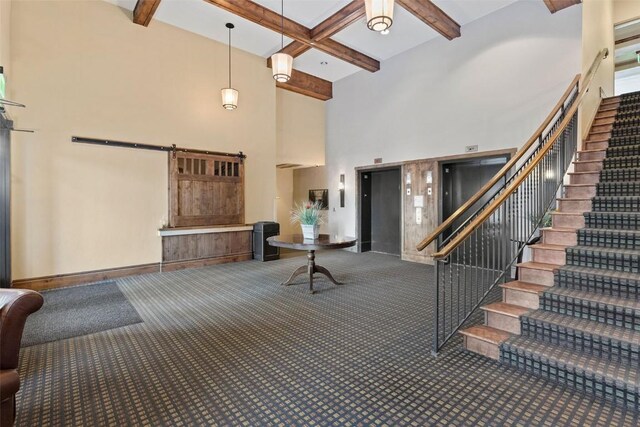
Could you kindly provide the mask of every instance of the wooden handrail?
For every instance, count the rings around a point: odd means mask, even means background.
[[[559,137],[566,128],[576,112],[589,88],[594,75],[598,68],[602,60],[608,56],[608,49],[605,48],[598,53],[588,72],[580,90],[577,98],[570,108],[566,113],[564,118],[556,130],[551,137],[549,142],[537,153],[530,163],[523,169],[521,174],[510,183],[500,195],[444,247],[431,256],[435,259],[442,259],[446,257],[457,247],[475,230],[517,189],[544,157],[553,147]]]
[[[449,227],[466,211],[470,208],[486,193],[508,173],[534,144],[537,142],[541,134],[560,110],[578,82],[581,75],[577,74],[574,78],[552,110],[530,138],[518,152],[479,190],[434,230],[424,239],[417,245],[417,250],[421,251],[425,248]]]

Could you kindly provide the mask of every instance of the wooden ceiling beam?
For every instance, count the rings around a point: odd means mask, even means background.
[[[580,4],[582,0],[543,0],[546,5],[552,14],[554,13],[574,5]]]
[[[332,82],[314,76],[294,69],[290,80],[285,83],[276,82],[277,87],[325,101],[332,98]]]
[[[138,0],[134,9],[133,14],[133,22],[140,25],[148,26],[153,16],[159,5],[161,0]]]
[[[311,45],[308,45],[297,41],[293,41],[279,51],[286,53],[290,55],[294,58],[299,56],[311,49]],[[271,68],[271,56],[267,60],[267,67]]]
[[[342,44],[329,39],[324,39],[316,42],[311,36],[312,30],[292,20],[285,17],[282,31],[284,35],[298,42],[315,48],[335,57],[358,66],[372,72],[378,71],[380,66],[378,61]],[[240,17],[251,21],[276,32],[281,32],[281,18],[279,14],[250,0],[204,0],[209,3],[235,14]]]
[[[363,0],[354,0],[331,16],[314,27],[311,31],[311,38],[315,41],[319,41],[331,37],[365,15],[365,5]]]
[[[460,37],[461,33],[459,24],[437,6],[428,0],[397,0],[398,4],[428,25],[449,40]]]

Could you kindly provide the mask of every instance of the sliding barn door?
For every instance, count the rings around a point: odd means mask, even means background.
[[[170,188],[169,193],[170,210],[169,219],[170,227],[244,224],[244,166],[241,158],[187,153],[169,153]]]

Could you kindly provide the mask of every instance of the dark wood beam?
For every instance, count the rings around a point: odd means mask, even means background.
[[[354,0],[331,16],[314,27],[311,31],[311,38],[315,41],[319,41],[330,37],[342,30],[365,15],[365,8],[364,1],[360,0]]]
[[[460,25],[438,7],[429,0],[397,0],[398,4],[428,25],[443,36],[450,40],[461,36]]]
[[[153,16],[159,5],[161,0],[138,0],[134,9],[133,14],[133,22],[140,25],[148,26]]]
[[[322,79],[295,69],[294,69],[290,80],[285,83],[276,82],[277,87],[325,101],[332,98],[332,82]]]
[[[554,13],[574,5],[580,4],[582,0],[543,0],[546,5],[552,14]]]
[[[293,41],[282,49],[279,51],[282,52],[287,53],[294,58],[299,56],[311,49],[311,45],[308,45],[297,41]],[[271,68],[271,56],[267,60],[267,67]]]
[[[344,45],[329,39],[325,39],[317,42],[312,39],[310,29],[292,20],[284,17],[283,34],[293,39],[298,42],[315,48],[335,57],[353,64],[372,72],[378,71],[380,66],[378,61]],[[274,31],[281,32],[281,18],[279,14],[250,0],[205,0],[207,2]]]

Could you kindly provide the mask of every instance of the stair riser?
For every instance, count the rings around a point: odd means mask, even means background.
[[[599,229],[640,230],[640,216],[629,213],[625,214],[621,213],[587,212],[585,218],[585,227]]]
[[[632,136],[637,135],[640,133],[640,129],[639,125],[634,127],[614,128],[611,131],[611,136],[614,137]]]
[[[565,186],[565,198],[593,198],[596,194],[596,189],[595,185],[587,187],[579,187]]]
[[[543,229],[543,235],[542,239],[543,243],[550,244],[568,246],[572,246],[577,244],[577,236],[576,232],[564,231],[558,231],[554,229]]]
[[[615,124],[616,122],[616,118],[611,116],[607,117],[597,117],[597,115],[593,123],[594,128],[595,127],[600,127],[604,125],[608,125]]]
[[[552,271],[548,271],[523,267],[518,267],[518,276],[519,280],[526,282],[548,286],[552,286],[554,282],[554,275]]]
[[[487,342],[473,337],[465,336],[464,339],[464,346],[467,350],[484,356],[495,360],[499,360],[500,354],[500,349],[498,345]]]
[[[616,182],[604,181],[606,182],[599,183],[596,188],[596,195],[604,197],[609,196],[636,196],[640,195],[640,181],[632,182]]]
[[[601,251],[597,251],[567,248],[567,265],[593,268],[634,273],[640,273],[640,255],[636,254],[624,254]]]
[[[638,299],[640,296],[640,280],[632,280],[610,276],[606,276],[607,271],[603,271],[602,274],[595,275],[584,273],[572,272],[559,269],[555,276],[554,284],[559,287],[581,291],[590,292],[616,297]]]
[[[584,393],[613,401],[618,404],[634,407],[640,406],[640,392],[627,387],[623,384],[610,384],[600,377],[585,372],[564,364],[558,365],[553,361],[525,352],[513,349],[507,344],[503,344],[501,348],[500,361],[526,372],[573,387]]]
[[[600,140],[604,138],[600,138],[599,140],[589,140],[585,141],[585,149],[590,150],[600,150],[607,149],[609,145],[608,138],[609,137],[605,137],[604,140]]]
[[[640,331],[640,312],[616,306],[571,298],[563,295],[543,293],[540,299],[540,305],[543,310],[561,314],[594,321],[625,328],[636,331]]]
[[[616,118],[618,114],[617,110],[610,110],[600,111],[595,115],[595,120],[598,120],[613,117],[611,118]]]
[[[520,290],[512,289],[503,289],[503,301],[507,303],[516,305],[532,309],[539,309],[539,295],[535,293],[525,292]]]
[[[592,203],[594,212],[627,212],[631,213],[640,212],[640,198],[626,198],[622,197],[618,198],[609,198],[595,197]]]
[[[485,324],[491,327],[519,335],[520,333],[520,321],[518,317],[514,317],[506,315],[499,313],[489,311],[485,311]]]
[[[597,184],[600,180],[600,175],[597,171],[593,173],[583,174],[570,174],[570,184]]]
[[[636,250],[640,250],[640,236],[629,233],[618,232],[614,230],[605,231],[601,230],[578,230],[578,245],[583,246],[590,246],[621,249]]]
[[[598,172],[603,169],[603,162],[574,162],[574,171],[577,172]]]
[[[552,264],[559,265],[565,265],[566,261],[566,255],[565,251],[553,250],[540,248],[536,248],[534,244],[531,248],[533,253],[533,261],[535,262]]]
[[[611,158],[615,157],[634,156],[640,156],[640,143],[638,144],[628,145],[612,146],[608,147],[606,151],[605,157]]]
[[[596,125],[594,124],[591,129],[591,133],[595,133],[608,132],[612,131],[614,128],[613,124],[601,125]]]
[[[609,141],[609,145],[607,149],[611,148],[612,149],[622,148],[640,144],[640,135],[634,135],[632,136],[611,138]]]
[[[599,335],[594,331],[589,332],[581,330],[577,330],[566,326],[542,321],[538,319],[533,319],[526,316],[521,316],[521,329],[522,335],[541,341],[564,347],[576,351],[580,351],[609,360],[614,360],[621,361],[625,363],[638,363],[640,360],[640,346],[634,344],[629,342],[623,342],[611,338],[607,336]]]
[[[574,227],[581,228],[585,227],[585,217],[580,213],[569,215],[552,215],[552,222],[554,227]]]
[[[628,156],[624,157],[606,158],[602,163],[602,169],[619,169],[640,168],[640,156]]]
[[[620,182],[640,181],[640,168],[638,169],[607,169],[603,170],[600,174],[600,181],[603,182],[615,181]]]
[[[558,207],[561,212],[565,212],[567,213],[571,212],[576,213],[583,213],[592,210],[592,202],[589,200],[558,200]]]
[[[597,151],[595,152],[579,152],[578,155],[578,159],[582,161],[601,160],[605,158],[607,152],[605,151]]]

